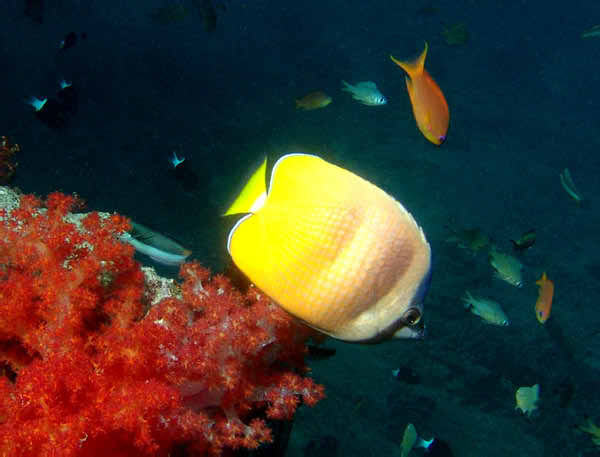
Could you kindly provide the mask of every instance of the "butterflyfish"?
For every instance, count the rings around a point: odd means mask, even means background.
[[[227,248],[236,266],[260,289],[287,312],[324,334],[346,341],[357,342],[377,342],[391,338],[418,338],[424,336],[423,301],[430,281],[431,249],[422,230],[409,212],[399,202],[379,188],[351,172],[313,155],[296,153],[282,156],[272,167],[268,188],[266,184],[266,159],[224,215],[246,213],[234,226],[228,235]]]
[[[427,140],[439,146],[445,141],[450,120],[448,105],[443,93],[439,86],[429,74],[424,66],[428,50],[428,45],[426,41],[424,50],[416,60],[412,61],[400,61],[391,56],[391,60],[403,69],[409,76],[405,78],[408,92],[411,103],[414,116],[418,127]]]

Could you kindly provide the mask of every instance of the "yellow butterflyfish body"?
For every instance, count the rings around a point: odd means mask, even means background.
[[[421,229],[407,210],[391,196],[369,182],[350,172],[313,155],[299,153],[285,155],[277,161],[273,168],[267,194],[263,201],[234,225],[228,237],[228,250],[238,268],[257,286],[288,312],[319,331],[342,340],[360,342],[373,342],[392,337],[419,337],[423,335],[422,302],[429,283],[431,263],[431,249]],[[234,214],[235,203],[226,214]],[[264,180],[265,167],[261,172]]]

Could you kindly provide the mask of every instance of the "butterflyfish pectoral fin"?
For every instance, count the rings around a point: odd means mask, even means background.
[[[262,163],[252,175],[238,196],[230,207],[223,215],[226,216],[230,215],[255,212],[263,206],[266,199],[266,173],[267,159],[266,156]]]

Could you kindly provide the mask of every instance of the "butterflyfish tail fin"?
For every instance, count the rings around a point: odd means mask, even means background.
[[[258,168],[251,176],[241,192],[230,207],[224,214],[224,216],[245,213],[251,213],[256,211],[262,207],[266,198],[266,173],[267,159],[266,156],[262,163]]]
[[[410,61],[401,61],[397,59],[390,55],[391,60],[399,66],[412,78],[422,73],[423,71],[426,58],[428,50],[428,44],[426,40],[424,49],[419,57],[414,60]]]

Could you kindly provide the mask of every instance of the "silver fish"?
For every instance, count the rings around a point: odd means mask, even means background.
[[[466,309],[467,308],[474,314],[482,318],[486,322],[494,325],[505,326],[509,326],[509,321],[500,304],[492,300],[481,297],[474,297],[468,290],[463,298]]]
[[[383,94],[379,90],[374,82],[370,81],[359,82],[355,85],[352,85],[342,80],[343,87],[342,90],[351,93],[354,99],[367,106],[377,106],[386,104],[387,100]]]

